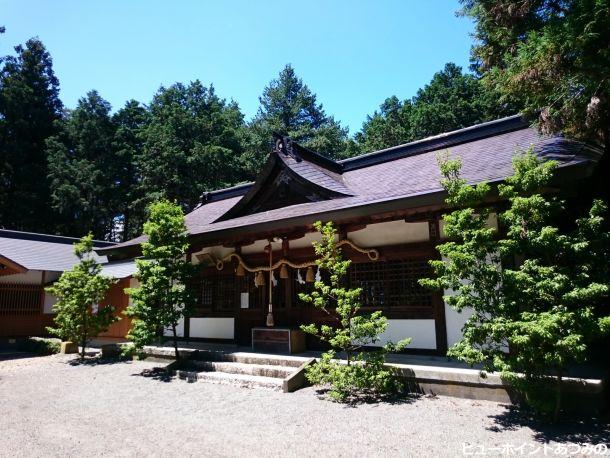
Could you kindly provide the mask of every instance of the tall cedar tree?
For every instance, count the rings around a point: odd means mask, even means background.
[[[48,331],[59,336],[62,340],[66,340],[78,343],[81,348],[80,354],[81,360],[85,358],[85,349],[90,339],[107,330],[112,323],[118,320],[114,313],[116,309],[109,305],[102,307],[98,306],[115,280],[101,274],[101,267],[97,262],[93,254],[93,235],[89,234],[81,239],[75,246],[75,253],[81,261],[70,270],[63,273],[57,282],[45,290],[55,296],[57,301],[53,308],[57,314],[54,318],[55,327],[48,327]]]
[[[594,192],[608,199],[609,188],[606,181],[610,168],[610,38],[610,3],[606,0],[537,0],[533,1],[507,0],[500,2],[489,0],[462,0],[464,13],[476,21],[475,45],[472,51],[473,67],[483,75],[483,81],[502,95],[503,99],[515,99],[524,105],[526,114],[538,117],[539,125],[544,132],[561,132],[573,137],[596,141],[605,144],[605,154],[598,171],[599,180],[593,180]]]
[[[259,99],[260,106],[257,114],[249,125],[251,134],[250,157],[252,169],[256,172],[263,162],[270,148],[269,143],[274,132],[290,136],[296,141],[320,153],[333,158],[340,158],[344,154],[348,131],[324,111],[322,104],[317,103],[316,96],[303,82],[296,74],[294,68],[288,64],[280,73],[278,78],[270,82]]]
[[[29,39],[25,45],[15,47],[15,56],[5,56],[0,61],[0,227],[26,231],[55,232],[54,219],[51,213],[49,182],[47,178],[47,164],[45,150],[45,139],[57,132],[56,123],[62,116],[62,104],[59,98],[59,83],[53,71],[52,60],[44,45],[37,39]]]
[[[142,177],[136,163],[144,148],[143,141],[144,133],[150,121],[149,111],[143,105],[134,100],[130,100],[118,111],[113,115],[112,120],[116,128],[112,145],[117,163],[115,180],[117,188],[113,207],[116,212],[121,227],[120,239],[124,241],[138,236],[141,232],[145,217],[145,211],[135,203],[141,200],[141,189],[139,185]]]
[[[192,289],[187,287],[193,275],[192,265],[186,258],[189,245],[183,212],[180,206],[163,199],[149,206],[149,217],[144,226],[144,234],[148,237],[147,241],[142,243],[142,258],[136,260],[137,270],[135,277],[140,283],[139,287],[126,289],[133,301],[124,314],[132,318],[132,327],[127,337],[133,342],[135,348],[140,349],[154,340],[163,329],[171,329],[176,359],[180,357],[177,345],[177,327],[181,319],[190,314],[194,301]]]
[[[608,293],[610,289],[610,236],[604,216],[607,206],[600,201],[594,202],[588,215],[576,221],[574,231],[563,231],[553,225],[565,205],[561,200],[540,194],[540,190],[547,186],[557,165],[553,161],[541,162],[529,151],[514,158],[514,173],[499,189],[500,196],[508,201],[509,207],[499,214],[499,220],[506,226],[506,234],[500,234],[487,224],[491,210],[482,204],[490,193],[490,186],[484,183],[472,186],[460,177],[461,161],[445,159],[441,160],[442,184],[448,194],[447,203],[457,209],[445,216],[445,232],[450,241],[437,246],[445,261],[430,261],[438,277],[420,281],[424,285],[456,292],[444,299],[459,312],[470,307],[473,313],[463,328],[463,338],[450,349],[448,354],[471,364],[484,363],[486,368],[502,371],[525,396],[526,401],[542,412],[552,411],[555,419],[560,413],[562,379],[571,364],[582,362],[587,357],[588,345],[594,338],[610,331],[610,311],[608,307]],[[556,380],[551,390],[548,386],[551,378]]]
[[[298,295],[303,302],[312,304],[327,315],[332,320],[331,324],[312,324],[300,326],[303,331],[316,337],[330,345],[331,349],[323,354],[321,360],[308,368],[306,374],[309,381],[315,384],[328,384],[332,386],[330,394],[333,399],[341,401],[360,392],[385,393],[398,390],[400,386],[391,369],[385,366],[385,356],[390,352],[401,351],[411,340],[405,339],[396,344],[388,343],[376,350],[364,351],[364,347],[376,344],[387,327],[387,320],[380,310],[369,314],[361,312],[361,288],[345,288],[345,278],[352,261],[343,259],[340,247],[337,247],[337,232],[332,223],[317,222],[314,226],[321,234],[321,241],[312,243],[317,257],[316,263],[326,281],[316,281],[312,293]],[[344,352],[348,364],[343,364],[336,360],[337,352]]]
[[[142,209],[151,202],[163,198],[175,201],[185,210],[191,210],[198,202],[202,192],[229,186],[246,179],[241,162],[242,149],[241,142],[244,125],[243,116],[237,104],[217,97],[213,86],[205,87],[198,80],[187,86],[178,83],[158,91],[150,105],[150,121],[143,131],[143,151],[137,158],[137,167],[141,178],[138,192],[141,197],[134,203],[137,208]]]
[[[46,140],[49,168],[49,178],[51,179],[53,207],[59,215],[61,233],[68,235],[78,235],[91,230],[96,238],[104,240],[115,240],[115,217],[117,213],[117,201],[128,197],[119,193],[117,176],[121,166],[113,149],[113,140],[117,129],[110,116],[111,106],[95,91],[91,91],[84,97],[79,100],[77,106],[68,116],[62,126],[61,133]]]
[[[368,152],[386,148],[498,118],[517,113],[517,108],[513,103],[499,104],[497,95],[483,85],[476,76],[462,72],[461,67],[449,62],[440,72],[435,73],[429,84],[420,89],[414,97],[401,102],[396,96],[390,97],[380,106],[380,110],[369,117],[355,137],[359,151]]]

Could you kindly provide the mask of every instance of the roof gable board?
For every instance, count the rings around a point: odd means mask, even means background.
[[[261,173],[255,183],[251,185],[243,197],[231,208],[216,220],[218,222],[262,212],[299,204],[329,200],[341,197],[352,196],[356,194],[343,183],[340,173],[340,166],[336,163],[298,145],[286,137],[276,136],[276,143]]]

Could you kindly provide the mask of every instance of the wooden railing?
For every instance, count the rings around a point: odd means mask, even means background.
[[[44,292],[42,285],[12,284],[0,284],[0,316],[13,315],[36,315],[42,313]]]

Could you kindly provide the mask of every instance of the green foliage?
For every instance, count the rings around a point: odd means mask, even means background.
[[[342,157],[346,147],[347,129],[342,128],[339,123],[325,113],[322,104],[317,103],[316,97],[297,75],[291,65],[286,65],[279,75],[278,79],[272,80],[264,90],[260,100],[260,107],[257,114],[250,124],[250,159],[254,170],[260,168],[270,148],[269,143],[274,132],[290,136],[293,140],[322,154],[327,155],[332,158]]]
[[[60,339],[50,338],[30,337],[19,342],[18,346],[21,351],[29,352],[45,356],[59,353],[61,348],[61,343]]]
[[[248,178],[242,165],[242,138],[244,126],[243,115],[235,102],[227,102],[217,96],[213,86],[205,87],[198,80],[187,86],[177,83],[167,88],[160,88],[149,107],[151,120],[143,132],[143,150],[137,157],[137,165],[141,178],[139,193],[142,197],[134,204],[142,208],[153,201],[163,198],[178,202],[184,209],[191,209],[197,204],[202,193],[235,184]]]
[[[140,349],[154,340],[164,328],[172,328],[176,358],[179,358],[176,329],[181,318],[189,315],[194,302],[194,297],[191,289],[186,287],[192,277],[192,266],[186,258],[187,251],[189,246],[183,212],[179,205],[166,200],[162,200],[149,205],[149,217],[144,226],[144,233],[148,238],[142,245],[143,258],[136,260],[138,270],[135,276],[140,283],[139,287],[125,289],[133,300],[131,305],[126,309],[125,314],[132,318],[132,327],[128,334],[136,349]]]
[[[59,216],[58,230],[66,235],[82,234],[90,229],[98,239],[113,239],[114,217],[117,213],[118,201],[125,197],[119,192],[117,171],[122,168],[112,146],[116,128],[110,116],[111,106],[96,91],[92,91],[79,100],[77,106],[61,124],[60,133],[47,139],[48,166],[51,183],[53,207]]]
[[[118,319],[114,314],[115,308],[109,305],[100,308],[99,305],[104,298],[106,293],[115,280],[101,275],[101,267],[93,257],[93,235],[89,234],[81,239],[75,246],[75,253],[81,261],[69,271],[64,272],[58,280],[51,286],[46,288],[46,291],[55,296],[57,301],[53,308],[57,314],[54,319],[55,327],[48,327],[48,331],[58,336],[63,340],[71,341],[77,343],[81,346],[81,360],[85,355],[85,348],[90,339],[107,330],[110,325]]]
[[[145,212],[138,203],[142,198],[142,190],[139,185],[140,174],[136,160],[143,150],[143,135],[150,121],[149,112],[146,107],[134,100],[128,100],[125,105],[113,115],[112,120],[115,126],[115,132],[112,144],[117,167],[113,167],[115,192],[113,206],[115,217],[119,219],[123,229],[117,235],[123,241],[139,236],[145,219]]]
[[[541,126],[547,132],[561,131],[571,136],[599,139],[607,144],[610,125],[610,24],[610,4],[605,0],[541,0],[524,2],[520,0],[508,0],[499,3],[485,0],[461,0],[464,6],[463,13],[473,18],[476,22],[475,36],[477,43],[473,49],[472,56],[475,68],[484,75],[484,81],[499,92],[503,99],[514,99],[524,104],[526,113],[535,114],[542,110],[539,118]]]
[[[25,45],[15,47],[15,55],[0,58],[0,225],[11,229],[42,232],[50,231],[54,225],[54,220],[50,210],[50,198],[49,183],[47,179],[47,164],[44,146],[46,138],[56,133],[56,121],[60,119],[63,107],[59,97],[59,83],[53,71],[52,58],[39,39],[29,39]]]
[[[412,98],[401,102],[398,98],[394,96],[386,99],[379,111],[368,117],[361,130],[355,137],[360,151],[368,152],[386,148],[498,118],[515,113],[516,109],[512,104],[498,104],[497,95],[484,87],[476,76],[463,73],[460,67],[452,63],[447,63],[443,70],[434,74],[431,81]]]
[[[445,230],[449,240],[437,247],[444,260],[431,261],[437,278],[421,280],[422,285],[445,290],[451,289],[456,294],[445,296],[446,302],[459,311],[469,308],[474,312],[463,328],[463,338],[450,349],[448,354],[471,364],[482,363],[487,369],[500,370],[524,393],[527,401],[541,411],[548,411],[551,405],[558,416],[561,399],[561,381],[569,365],[585,361],[589,342],[608,330],[608,309],[610,237],[604,217],[607,206],[600,201],[594,202],[588,215],[576,221],[574,230],[563,230],[553,225],[565,204],[556,198],[543,195],[539,192],[550,181],[556,165],[553,161],[542,162],[529,150],[513,159],[514,175],[499,186],[500,197],[508,200],[509,207],[498,215],[506,233],[500,233],[486,223],[492,211],[483,204],[490,191],[488,184],[469,185],[459,176],[460,160],[441,159],[442,183],[448,194],[447,202],[456,209],[445,217]],[[555,378],[557,388],[548,390],[548,381]]]
[[[352,261],[342,259],[341,250],[336,245],[337,233],[332,223],[317,222],[315,226],[322,236],[321,241],[312,243],[317,257],[316,264],[324,276],[328,277],[328,282],[320,281],[315,282],[313,291],[309,294],[300,294],[299,298],[305,302],[311,304],[334,319],[333,326],[312,324],[300,326],[303,331],[317,337],[331,346],[331,350],[325,353],[320,361],[307,369],[307,379],[314,384],[330,384],[332,388],[330,394],[333,399],[344,400],[350,396],[362,392],[386,393],[399,389],[399,384],[390,369],[384,365],[386,355],[391,352],[400,351],[409,343],[410,339],[401,340],[397,345],[389,343],[377,350],[364,351],[363,347],[378,342],[380,334],[384,332],[387,326],[387,321],[380,310],[367,315],[360,312],[361,288],[347,289],[344,285],[344,279]],[[338,350],[346,355],[346,365],[335,359]]]

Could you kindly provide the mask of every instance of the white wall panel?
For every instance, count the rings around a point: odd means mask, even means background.
[[[354,243],[362,247],[374,247],[424,241],[429,240],[429,231],[427,222],[408,223],[402,220],[367,225],[365,229],[348,233],[348,238]]]
[[[234,339],[234,318],[190,318],[190,337],[197,338]]]
[[[53,295],[47,292],[45,292],[43,313],[46,314],[52,314],[54,313],[52,309],[53,305],[57,302],[57,298]]]
[[[176,330],[177,337],[183,337],[184,335],[184,318],[182,318],[178,323]],[[173,331],[171,327],[169,327],[164,329],[163,335],[165,336],[169,336],[169,337],[173,336]]]
[[[380,346],[390,341],[395,343],[403,339],[410,337],[412,340],[407,349],[436,349],[436,342],[435,321],[431,319],[388,319],[388,326],[386,330],[380,337],[382,339],[376,344]]]

